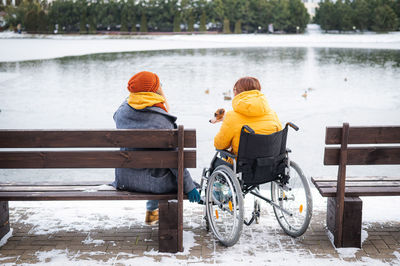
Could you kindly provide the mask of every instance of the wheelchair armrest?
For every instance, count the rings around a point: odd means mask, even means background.
[[[225,157],[229,157],[233,159],[236,159],[237,156],[234,154],[226,150],[222,150],[216,149],[217,153],[221,153],[220,154]]]

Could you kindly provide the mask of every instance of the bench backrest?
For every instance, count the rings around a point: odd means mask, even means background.
[[[400,144],[400,126],[389,126],[353,127],[349,127],[346,123],[341,127],[326,127],[326,133],[325,144],[330,145],[342,145],[339,147],[325,147],[324,164],[327,165],[340,165],[341,150],[345,149],[347,152],[346,165],[379,165],[400,164],[400,146],[393,146],[381,145],[384,144]],[[349,147],[347,146],[352,144],[360,144],[356,146]],[[360,145],[361,144],[369,144],[365,146]]]
[[[112,130],[0,130],[0,156],[0,168],[178,168],[178,150],[183,149],[183,167],[190,168],[196,168],[196,151],[183,148],[196,148],[196,130],[185,130],[181,129],[171,130],[137,130],[132,129],[122,130],[118,129]],[[138,148],[144,150],[124,151],[108,148]],[[180,144],[180,133],[183,138]],[[31,148],[41,148],[39,150]]]

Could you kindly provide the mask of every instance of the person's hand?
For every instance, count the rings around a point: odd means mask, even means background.
[[[190,202],[199,202],[200,200],[200,195],[196,188],[193,189],[193,190],[188,193],[188,197]]]

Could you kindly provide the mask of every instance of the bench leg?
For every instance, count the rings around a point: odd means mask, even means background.
[[[8,201],[0,201],[0,240],[10,231],[9,216],[9,212]]]
[[[344,206],[343,227],[342,242],[340,247],[354,247],[361,248],[361,238],[362,216],[362,200],[358,197],[344,197]],[[327,226],[329,231],[335,236],[335,226],[336,204],[336,197],[329,197],[327,204]]]
[[[169,252],[174,253],[178,252],[178,202],[174,201],[160,200],[159,203],[159,252]]]

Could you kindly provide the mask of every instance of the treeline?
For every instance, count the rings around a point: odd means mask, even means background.
[[[394,31],[399,30],[400,14],[400,0],[344,0],[346,1],[338,0],[334,2],[327,0],[320,3],[318,9],[316,9],[316,15],[314,18],[315,23],[319,24],[323,30],[328,31],[334,30],[341,31],[347,31],[356,30],[363,31],[367,30],[378,31]]]
[[[11,29],[16,29],[19,23],[23,30],[30,32],[55,32],[62,33],[79,32],[83,34],[106,30],[126,32],[158,32],[203,31],[212,30],[226,33],[267,32],[269,24],[273,24],[273,30],[290,33],[304,31],[309,20],[309,15],[301,0],[215,0],[211,1],[203,0],[105,0],[56,0],[49,3],[35,0],[21,0],[16,7],[6,6],[6,18],[7,26]]]

